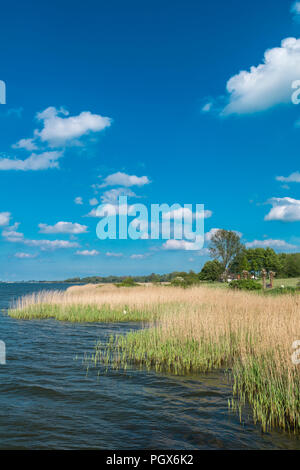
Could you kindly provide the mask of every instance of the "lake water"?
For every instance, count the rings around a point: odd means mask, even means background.
[[[96,371],[91,370],[88,375],[82,361],[76,358],[93,351],[96,340],[106,341],[111,334],[120,333],[139,328],[138,324],[75,324],[50,320],[31,321],[13,320],[4,313],[13,299],[24,294],[43,289],[65,289],[66,285],[50,284],[25,284],[0,284],[0,340],[5,341],[7,350],[7,364],[0,366],[0,449],[209,449],[300,449],[300,439],[282,432],[262,433],[259,427],[252,424],[250,408],[244,412],[244,421],[240,423],[238,416],[228,411],[228,400],[231,396],[231,388],[222,372],[183,377],[131,369],[125,374],[119,371],[109,371],[98,376]]]

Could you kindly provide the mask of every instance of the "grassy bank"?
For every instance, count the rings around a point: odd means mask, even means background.
[[[124,322],[151,321],[156,317],[160,315],[160,306],[159,302],[153,303],[152,308],[147,306],[151,301],[149,298],[147,303],[144,298],[144,288],[136,295],[130,296],[132,289],[128,288],[121,291],[114,286],[105,286],[100,288],[97,286],[78,286],[69,288],[66,292],[58,291],[44,291],[22,297],[15,302],[8,311],[8,315],[13,318],[26,320],[54,318],[59,321],[82,322]]]

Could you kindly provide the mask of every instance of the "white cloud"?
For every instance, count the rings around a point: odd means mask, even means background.
[[[139,177],[135,175],[129,175],[125,173],[120,172],[116,172],[116,173],[109,175],[105,178],[103,183],[98,187],[113,186],[123,186],[127,187],[134,186],[142,186],[150,183],[150,181],[147,176],[143,176]]]
[[[213,212],[210,210],[204,210],[204,218],[210,218],[212,216]],[[202,217],[202,216],[201,212],[200,214],[196,214],[196,218],[197,216]]]
[[[110,203],[115,204],[118,200],[120,196],[133,197],[137,197],[137,195],[131,190],[127,188],[121,188],[123,187],[119,188],[115,188],[110,190],[105,191],[101,196],[101,202],[104,203]]]
[[[300,172],[297,171],[286,177],[282,176],[280,176],[276,177],[276,180],[282,182],[293,182],[300,183]]]
[[[40,233],[53,234],[59,233],[70,234],[77,234],[86,233],[88,228],[87,226],[76,223],[60,221],[61,222],[58,222],[54,225],[53,226],[45,224],[40,223],[39,225]]]
[[[104,254],[108,257],[122,257],[123,255],[123,253],[107,252]]]
[[[298,80],[300,76],[300,39],[290,37],[283,40],[280,47],[275,47],[265,51],[263,63],[256,66],[251,66],[249,71],[243,70],[229,79],[226,86],[229,94],[229,98],[228,103],[222,111],[222,115],[252,113],[265,110],[282,103],[291,103],[291,98],[292,90],[291,85],[294,80]]]
[[[269,247],[283,249],[292,249],[296,248],[296,246],[288,243],[283,240],[273,239],[267,239],[265,240],[255,240],[251,242],[248,242],[244,245],[248,248],[253,248],[260,247],[265,248]]]
[[[59,164],[57,160],[63,155],[63,151],[51,151],[38,154],[32,153],[26,160],[5,158],[0,158],[0,170],[19,170],[23,171],[36,170],[43,170],[51,168],[58,168]]]
[[[221,230],[218,228],[212,228],[209,232],[205,233],[205,239],[206,241],[210,241],[213,235],[215,235],[218,230]]]
[[[59,147],[71,144],[75,141],[83,136],[93,132],[99,132],[110,126],[112,121],[110,118],[95,114],[88,111],[85,111],[76,116],[69,116],[69,112],[63,108],[57,109],[54,107],[48,107],[48,108],[37,114],[37,119],[42,122],[43,126],[42,130],[35,130],[34,134],[35,138],[39,138],[42,142],[46,142],[50,147]]]
[[[96,212],[98,211],[96,210],[98,209],[94,208],[87,214],[83,216],[86,217],[101,217],[99,216],[98,216]]]
[[[37,150],[38,147],[37,146],[34,142],[32,138],[28,138],[26,139],[22,139],[17,142],[17,143],[12,145],[12,148],[19,149],[25,149],[29,151]]]
[[[36,257],[38,255],[34,254],[31,254],[23,252],[18,252],[13,255],[17,258],[22,259],[31,259]]]
[[[275,220],[287,222],[291,222],[300,221],[300,200],[298,200],[288,197],[281,198],[277,198],[273,197],[266,202],[273,206],[269,213],[265,217],[265,221]]]
[[[2,236],[9,241],[13,242],[17,241],[16,242],[22,241],[22,240],[24,237],[23,233],[17,231],[19,226],[19,223],[16,223],[6,228],[2,231]]]
[[[11,213],[9,212],[0,212],[0,226],[3,226],[8,225],[11,217]]]
[[[80,205],[84,204],[83,203],[83,201],[82,197],[76,197],[74,200],[75,204]]]
[[[195,242],[190,242],[185,240],[181,240],[169,239],[162,245],[164,250],[195,250],[197,245],[197,243]]]
[[[96,250],[81,250],[83,251],[78,250],[77,252],[76,250],[76,255],[85,256],[95,256],[99,254],[100,253]]]
[[[98,212],[98,208],[94,208],[85,216],[88,217],[100,217],[116,215],[118,210],[118,206],[115,206],[111,204],[104,204]]]
[[[295,15],[296,16],[300,15],[300,2],[298,1],[296,1],[292,4],[291,9],[291,13]]]
[[[36,240],[24,239],[23,242],[25,245],[30,246],[40,247],[43,251],[46,250],[64,249],[67,248],[75,248],[79,246],[80,245],[76,242],[72,242],[64,240]]]
[[[89,200],[89,204],[93,206],[98,204],[98,202],[97,198],[93,198]]]
[[[210,111],[211,110],[213,106],[213,102],[208,102],[201,108],[202,112],[204,112],[205,113]]]
[[[84,216],[87,217],[106,217],[113,216],[118,214],[123,215],[130,214],[131,208],[132,206],[108,204],[103,204],[96,208],[93,208],[89,213]]]
[[[180,207],[180,208],[166,212],[163,212],[162,216],[164,219],[168,219],[168,218],[176,220],[179,219],[183,219],[184,217],[188,219],[191,218],[197,218],[199,219],[203,217],[203,214],[205,219],[206,218],[210,218],[212,215],[212,211],[208,210],[204,210],[204,214],[201,213],[192,213],[192,211],[188,208],[184,207]]]
[[[143,259],[147,256],[144,254],[133,254],[129,257],[132,259]]]
[[[18,224],[14,224],[14,226],[9,227],[1,232],[6,241],[13,243],[18,243],[23,244],[27,246],[38,247],[43,251],[48,250],[52,250],[68,248],[76,248],[80,245],[76,242],[72,242],[65,240],[36,240],[28,239],[24,238],[24,234],[17,231]]]

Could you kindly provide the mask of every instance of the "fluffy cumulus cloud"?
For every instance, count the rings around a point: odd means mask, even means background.
[[[101,131],[110,126],[112,122],[110,118],[95,114],[88,111],[85,111],[76,116],[69,116],[69,112],[63,108],[57,109],[54,107],[49,107],[36,115],[37,119],[42,123],[42,129],[34,132],[35,137],[46,143],[51,147],[59,147],[68,145],[73,143],[83,136],[92,133],[96,133]]]
[[[12,145],[12,148],[19,149],[25,149],[29,151],[37,150],[38,147],[37,146],[32,138],[28,138],[26,139],[22,139],[17,142],[17,143]]]
[[[120,172],[116,172],[116,173],[109,175],[105,178],[103,183],[99,186],[101,187],[110,186],[122,186],[126,187],[135,186],[142,186],[150,183],[150,181],[148,177],[147,176],[143,176],[129,175],[125,173]]]
[[[74,200],[75,204],[80,205],[84,204],[83,203],[83,201],[82,197],[76,197]]]
[[[146,254],[133,254],[129,257],[132,259],[142,259],[146,258]]]
[[[286,249],[288,250],[297,248],[296,246],[288,243],[283,240],[273,239],[266,239],[264,240],[255,240],[251,242],[248,242],[244,245],[248,248],[255,248],[259,247],[266,248],[271,247],[269,248]]]
[[[0,170],[18,170],[22,171],[37,170],[43,170],[51,168],[58,168],[59,166],[58,159],[63,155],[63,151],[47,151],[37,154],[33,153],[27,158],[23,160],[22,159],[0,158]]]
[[[40,233],[53,234],[61,233],[66,234],[77,234],[86,233],[88,228],[87,226],[76,223],[60,221],[61,222],[58,222],[54,225],[49,225],[41,223],[38,225],[40,230],[39,229]]]
[[[228,94],[228,101],[221,113],[223,115],[252,113],[265,110],[281,103],[291,103],[292,90],[291,86],[293,81],[298,80],[300,76],[300,40],[290,36],[282,41],[280,47],[275,47],[265,51],[263,62],[257,66],[251,66],[249,71],[243,70],[229,79],[226,86]]]
[[[0,226],[5,226],[9,224],[11,216],[11,213],[9,212],[0,212]]]
[[[137,196],[133,191],[128,188],[124,188],[120,187],[122,188],[114,188],[110,190],[105,191],[101,196],[101,202],[105,204],[105,203],[109,203],[113,204],[117,203],[120,196],[133,197],[137,197]]]
[[[276,177],[276,180],[282,182],[299,183],[300,183],[300,172],[296,171],[298,172],[295,172],[286,177],[282,176],[280,176]]]
[[[95,250],[78,250],[76,251],[76,255],[85,256],[95,256],[99,254],[99,252],[98,251],[94,249]]]
[[[265,220],[268,221],[274,220],[286,222],[291,222],[300,221],[300,201],[289,197],[279,198],[275,198],[268,199],[268,203],[273,206],[269,213],[265,216]]]
[[[12,145],[12,148],[23,151],[32,152],[27,158],[22,158],[0,157],[0,170],[20,170],[24,171],[33,170],[43,170],[51,168],[59,168],[59,164],[58,160],[63,156],[65,147],[82,145],[82,138],[88,135],[98,133],[111,125],[112,119],[86,111],[74,116],[69,116],[69,112],[62,108],[49,107],[36,115],[37,120],[41,125],[39,129],[35,129],[32,138],[23,138],[16,143]]]

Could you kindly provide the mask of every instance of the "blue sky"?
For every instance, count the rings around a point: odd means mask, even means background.
[[[98,240],[96,234],[97,217],[87,216],[103,201],[112,201],[116,189],[130,196],[130,203],[204,204],[208,214],[205,220],[206,246],[213,228],[225,228],[239,231],[246,246],[270,246],[279,251],[300,251],[300,167],[299,163],[300,107],[291,102],[292,82],[300,78],[300,4],[284,1],[175,1],[59,1],[15,1],[2,7],[3,22],[0,30],[1,78],[7,85],[7,103],[0,106],[1,145],[0,152],[1,211],[1,280],[56,279],[76,276],[120,274],[142,274],[192,269],[198,272],[208,258],[206,250],[190,251],[184,243],[170,249],[163,240]]]

